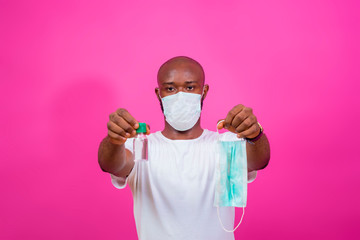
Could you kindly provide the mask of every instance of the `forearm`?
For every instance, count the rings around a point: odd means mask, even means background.
[[[252,144],[247,142],[246,145],[247,157],[248,169],[249,171],[258,170],[265,168],[268,164],[270,159],[270,149],[269,142],[265,134],[263,134],[259,139]]]
[[[114,174],[121,172],[121,170],[125,167],[126,163],[126,153],[125,144],[120,145],[116,144],[113,144],[110,140],[108,136],[100,143],[100,144],[98,152],[98,160],[100,167],[104,172],[108,172]]]

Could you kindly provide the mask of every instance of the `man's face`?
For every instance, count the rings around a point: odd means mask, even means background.
[[[161,105],[161,98],[171,95],[175,94],[181,91],[184,92],[198,94],[203,94],[201,105],[203,101],[206,96],[208,89],[208,85],[204,84],[204,76],[202,70],[196,64],[190,63],[174,63],[164,66],[162,70],[161,68],[158,75],[158,88],[154,89]],[[162,104],[161,106],[162,110],[163,110]]]

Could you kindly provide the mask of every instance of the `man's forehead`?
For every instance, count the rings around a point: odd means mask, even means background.
[[[158,84],[162,84],[166,82],[170,82],[175,80],[185,82],[183,81],[190,82],[197,82],[201,83],[203,82],[204,76],[202,69],[198,65],[191,62],[171,62],[173,63],[166,64],[162,66],[159,70],[157,78],[158,78]]]

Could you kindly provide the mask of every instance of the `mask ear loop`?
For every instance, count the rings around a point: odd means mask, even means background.
[[[201,100],[203,100],[204,92],[205,86],[203,86],[201,97]]]
[[[219,121],[218,122],[216,127],[218,136],[219,139],[219,131],[218,126],[220,123],[225,121],[226,120],[221,120]]]
[[[231,232],[230,233],[235,231],[240,225],[243,219],[245,212],[245,207],[242,207],[242,209],[243,209],[241,218],[238,224],[233,230],[229,230],[225,228],[220,217],[219,210],[219,206],[217,206],[217,215],[221,225],[222,229],[227,232]],[[220,123],[226,121],[224,120],[220,120],[217,124],[216,128],[217,128],[218,141],[220,141],[220,136],[218,126]]]
[[[221,224],[222,229],[227,232],[234,232],[240,225],[243,219],[245,211],[245,209],[246,208],[242,207],[243,210],[241,218],[238,224],[233,230],[229,230],[225,228],[221,220],[219,212],[219,208],[217,205],[217,215],[219,220]]]

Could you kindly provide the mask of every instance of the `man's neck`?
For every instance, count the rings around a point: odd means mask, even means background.
[[[173,140],[184,140],[195,139],[201,136],[204,130],[201,128],[200,123],[200,118],[197,123],[190,129],[185,131],[179,131],[173,128],[170,124],[165,121],[165,127],[163,131],[161,132],[165,137],[170,139]]]

